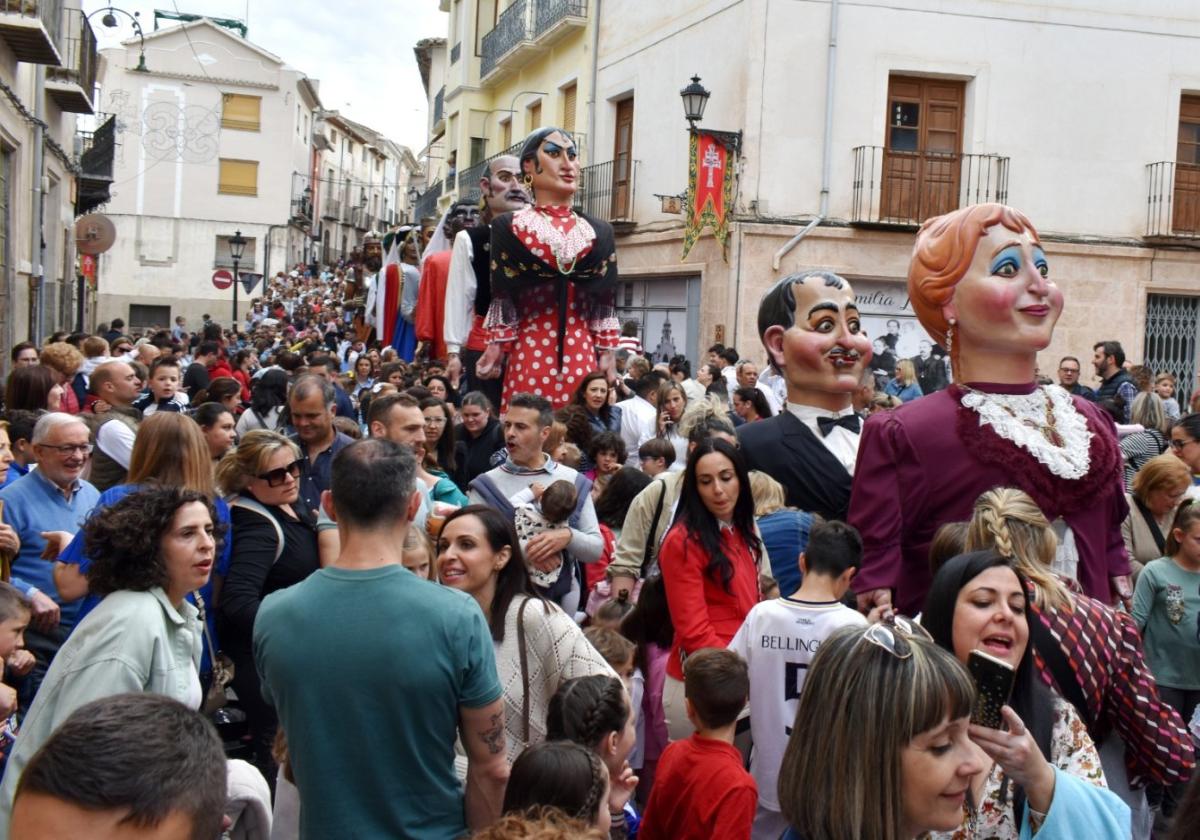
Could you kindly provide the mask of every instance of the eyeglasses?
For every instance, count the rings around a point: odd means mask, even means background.
[[[1078,368],[1060,367],[1059,371],[1063,373],[1071,373],[1078,374],[1081,370]]]
[[[266,481],[269,487],[277,487],[283,484],[289,476],[294,479],[298,479],[301,473],[303,461],[302,459],[298,459],[284,467],[278,468],[256,476],[256,478]]]
[[[88,455],[93,451],[94,447],[92,444],[68,445],[60,445],[36,444],[44,448],[55,451],[63,455],[69,455],[77,453]]]
[[[1171,439],[1170,444],[1171,448],[1176,451],[1181,451],[1188,445],[1197,441],[1194,439],[1181,440],[1177,439]]]
[[[922,626],[904,616],[893,614],[881,622],[870,626],[864,634],[862,638],[875,644],[900,659],[910,658],[913,652],[909,639],[918,638],[932,642],[932,637]]]

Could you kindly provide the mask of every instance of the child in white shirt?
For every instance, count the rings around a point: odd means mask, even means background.
[[[813,526],[805,552],[798,557],[803,581],[796,593],[762,602],[753,607],[728,647],[748,662],[750,681],[750,723],[754,746],[749,769],[758,786],[759,801],[751,837],[776,839],[789,827],[780,812],[777,791],[777,779],[782,758],[795,718],[807,670],[821,643],[836,630],[847,625],[864,625],[868,622],[859,612],[841,603],[861,562],[862,544],[857,530],[839,521],[832,521]]]

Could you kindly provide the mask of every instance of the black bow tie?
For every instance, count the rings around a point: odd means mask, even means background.
[[[841,417],[818,417],[817,421],[820,432],[823,437],[827,436],[834,427],[840,426],[852,432],[859,434],[861,427],[861,420],[854,412]]]

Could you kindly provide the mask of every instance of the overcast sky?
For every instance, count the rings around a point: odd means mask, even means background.
[[[438,11],[438,0],[118,0],[113,5],[139,15],[145,33],[154,31],[154,8],[248,21],[248,39],[319,82],[322,104],[376,130],[419,153],[426,139],[426,100],[413,52],[414,43],[425,37],[447,36],[447,15]],[[123,38],[133,37],[128,18],[118,15],[119,29],[107,29],[100,24],[101,14],[90,19],[101,48],[117,45]],[[87,14],[110,6],[106,0],[82,0]],[[162,27],[176,24],[163,20]]]

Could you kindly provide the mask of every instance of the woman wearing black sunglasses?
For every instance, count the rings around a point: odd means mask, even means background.
[[[301,456],[296,445],[278,433],[256,429],[245,434],[236,450],[229,452],[217,467],[217,483],[230,499],[233,549],[219,607],[219,628],[225,651],[235,662],[233,686],[244,712],[253,738],[256,765],[273,785],[276,767],[270,752],[278,722],[273,709],[263,701],[252,653],[252,634],[255,617],[263,599],[271,593],[298,583],[320,567],[316,525],[298,501]]]

